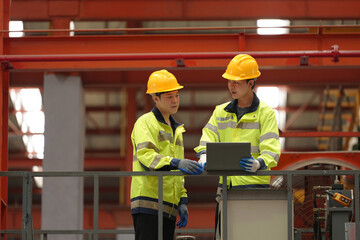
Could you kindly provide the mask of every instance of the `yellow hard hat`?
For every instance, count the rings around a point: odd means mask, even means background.
[[[225,73],[221,76],[225,78],[225,79],[239,81],[237,80],[242,80],[253,79],[259,77],[261,73],[260,73],[257,62],[254,58],[247,54],[239,54],[232,59],[228,65]]]
[[[174,75],[166,70],[160,70],[152,73],[149,78],[147,86],[147,94],[166,92],[177,90],[183,88],[178,82]]]

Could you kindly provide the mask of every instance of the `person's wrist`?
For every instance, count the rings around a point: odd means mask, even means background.
[[[171,166],[176,167],[174,168],[178,168],[179,162],[180,164],[181,159],[175,158],[173,158],[170,162]]]
[[[207,154],[202,154],[202,156],[201,154],[198,162],[201,164],[206,163],[207,160],[206,155]]]
[[[261,165],[259,161],[257,160],[255,160],[257,169],[255,170],[259,170],[261,167]]]

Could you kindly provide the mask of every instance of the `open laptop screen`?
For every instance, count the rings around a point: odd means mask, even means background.
[[[248,142],[215,142],[213,143],[207,143],[207,148],[206,152],[207,158],[207,162],[206,167],[207,171],[213,171],[234,170],[240,170],[241,168],[239,162],[242,157],[251,157],[251,144]]]

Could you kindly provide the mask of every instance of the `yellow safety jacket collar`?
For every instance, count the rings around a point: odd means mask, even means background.
[[[224,109],[226,111],[230,113],[235,113],[237,116],[237,111],[238,99],[235,99],[229,103]],[[249,109],[245,114],[247,113],[254,112],[258,109],[260,101],[256,94],[253,92],[254,97],[251,105]],[[238,121],[240,120],[238,119],[237,119]]]
[[[157,120],[162,123],[167,125],[167,124],[164,118],[159,109],[155,106],[154,106],[152,110],[152,111],[154,114]],[[183,124],[176,122],[174,118],[173,118],[171,114],[169,118],[170,119],[171,127],[173,131],[174,134],[176,129],[176,128],[182,125],[183,125]]]

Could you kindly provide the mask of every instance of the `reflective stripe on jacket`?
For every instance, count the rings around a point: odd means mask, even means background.
[[[136,122],[133,129],[131,137],[133,148],[133,171],[167,171],[175,169],[170,165],[170,161],[174,158],[184,159],[184,155],[183,138],[182,134],[185,130],[184,126],[178,123],[170,116],[172,127],[167,125],[158,109],[155,106],[152,111],[141,116]],[[158,176],[133,176],[131,186],[131,206],[132,214],[143,213],[157,215],[158,205]],[[177,213],[177,208],[180,203],[187,203],[187,195],[184,186],[184,176],[163,176],[163,206],[164,216],[170,217],[175,220]]]
[[[206,142],[251,142],[251,155],[261,163],[261,170],[269,170],[273,167],[277,166],[281,151],[279,137],[278,127],[276,117],[274,111],[265,103],[259,100],[254,92],[254,99],[249,111],[238,120],[236,112],[237,100],[236,100],[216,106],[216,107],[209,121],[203,129],[200,145],[194,149],[199,154],[206,153]],[[227,179],[227,185],[235,188],[244,187],[261,187],[268,186],[270,182],[270,176],[229,176]],[[222,183],[222,179],[220,179],[220,184]]]

